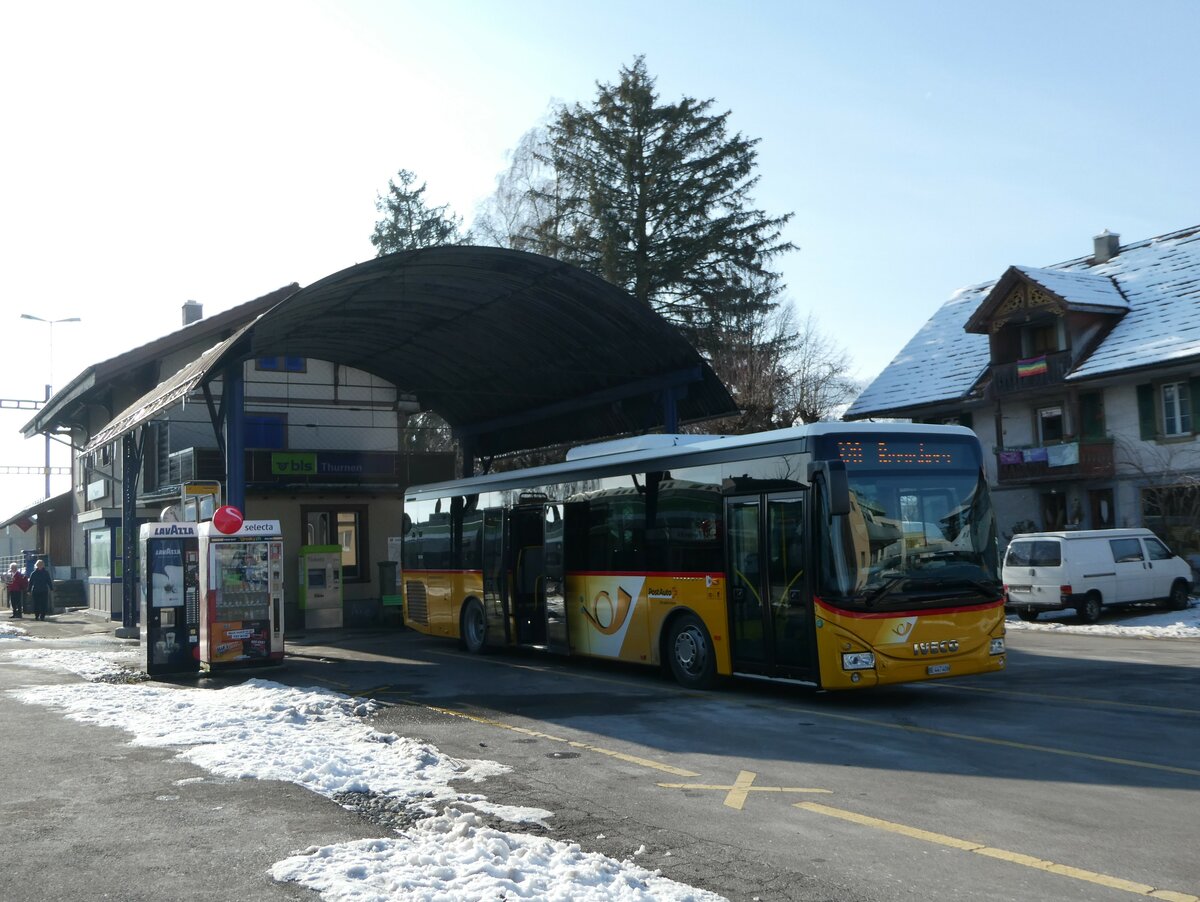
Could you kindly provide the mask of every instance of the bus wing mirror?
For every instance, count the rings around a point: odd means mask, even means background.
[[[809,465],[809,483],[814,483],[818,478],[823,482],[827,498],[829,514],[833,516],[842,516],[850,514],[850,503],[848,482],[845,464],[842,460],[813,461]]]

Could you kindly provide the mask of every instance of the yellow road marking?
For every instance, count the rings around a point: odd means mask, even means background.
[[[983,693],[993,695],[1042,700],[1052,700],[1115,708],[1119,708],[1186,716],[1200,716],[1200,710],[1189,708],[1182,708],[1154,705],[1078,696],[1072,696],[981,687],[943,682],[930,682],[927,686],[943,691],[962,691]]]
[[[357,696],[371,698],[377,695],[391,693],[391,684],[384,684],[373,688],[362,690],[357,690],[353,693]]]
[[[850,811],[810,802],[798,802],[794,807],[866,826],[884,830],[920,840],[953,848],[1087,882],[1168,902],[1200,902],[1200,897],[1190,894],[1160,889],[1147,885],[1010,851],[989,847],[983,844],[880,819]]]
[[[966,734],[913,725],[892,723],[853,716],[802,708],[796,709],[810,715],[921,734],[1005,747],[1126,766],[1200,777],[1200,770],[1156,763],[1115,757],[990,737]]]
[[[754,792],[798,793],[813,793],[830,794],[832,790],[815,788],[753,786],[754,781],[757,777],[756,773],[742,770],[733,785],[709,784],[661,783],[657,785],[663,788],[708,790],[713,791],[727,791],[724,805],[738,810],[742,810],[749,793]]]
[[[1100,755],[1048,746],[960,733],[829,712],[814,708],[791,704],[770,704],[756,700],[742,703],[744,707],[783,710],[811,716],[926,735],[932,735],[969,742],[992,745],[1073,758],[1096,761],[1123,766],[1200,777],[1200,770],[1195,769]],[[603,677],[581,672],[572,672],[568,669],[556,671],[529,665],[490,661],[498,665],[544,672],[552,672],[557,676],[568,676],[591,681],[624,685],[637,688],[638,684],[631,681]],[[698,694],[687,690],[667,688],[663,691],[682,696],[694,696]],[[453,657],[469,657],[448,652],[436,653]],[[950,683],[946,688],[957,688]]]
[[[653,760],[616,751],[561,737],[483,717],[427,704],[412,702],[433,711],[470,720],[474,722],[507,730],[532,737],[565,744],[570,747],[600,754],[629,763],[683,777],[694,777],[700,775],[696,772],[676,767]]]
[[[350,688],[349,684],[336,681],[325,678],[315,677],[313,679],[316,683],[321,683],[332,686],[347,692]]]

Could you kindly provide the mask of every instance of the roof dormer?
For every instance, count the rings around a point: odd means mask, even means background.
[[[1039,319],[1064,316],[1069,312],[1108,314],[1117,319],[1129,310],[1129,304],[1112,278],[1105,275],[1016,266],[1011,266],[988,293],[965,325],[965,331],[983,334],[996,333],[1009,324],[1024,324]]]

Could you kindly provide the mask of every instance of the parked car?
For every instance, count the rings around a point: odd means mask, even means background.
[[[1097,622],[1104,607],[1153,601],[1175,610],[1187,608],[1192,587],[1192,569],[1189,563],[1174,553],[1147,528],[1115,529],[1034,533],[1016,535],[1008,546],[1002,569],[1007,610],[1014,611],[1024,620],[1035,620],[1042,611],[1073,609],[1084,622]]]

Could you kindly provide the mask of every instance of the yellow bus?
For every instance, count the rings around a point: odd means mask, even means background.
[[[1000,671],[1005,665],[1005,627],[994,518],[978,440],[970,430],[953,426],[825,423],[742,436],[650,435],[574,448],[561,463],[411,488],[406,492],[401,564],[405,624],[421,633],[458,639],[470,653],[515,646],[661,666],[687,687],[702,688],[728,675],[795,681],[828,689],[863,687]]]

